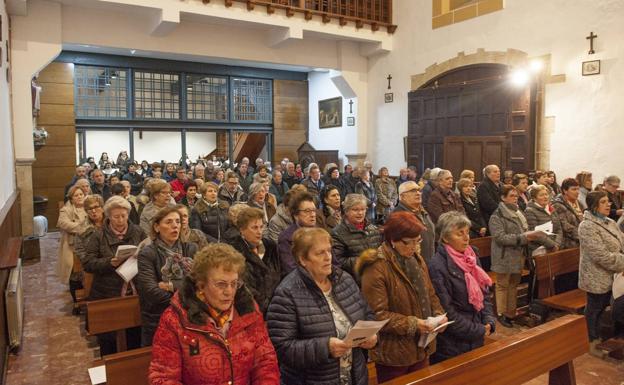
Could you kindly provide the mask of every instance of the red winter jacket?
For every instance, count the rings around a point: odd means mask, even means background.
[[[176,202],[180,202],[186,195],[186,191],[184,187],[184,186],[186,182],[185,181],[181,181],[177,178],[169,183],[171,187],[172,191],[173,192],[177,191],[181,193],[180,194],[174,198]]]
[[[169,307],[163,314],[153,341],[152,352],[152,359],[149,370],[149,385],[220,385],[224,384],[245,385],[279,385],[279,370],[275,351],[268,336],[267,330],[262,316],[248,291],[244,289],[239,290],[236,297],[234,315],[225,340],[208,320],[202,326],[189,322],[189,313],[200,314],[202,306],[193,293],[194,289],[185,288],[175,294]],[[182,306],[184,302],[188,311]]]

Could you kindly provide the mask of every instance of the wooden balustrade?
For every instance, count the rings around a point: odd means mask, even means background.
[[[392,24],[392,0],[223,0],[226,7],[232,6],[234,1],[246,3],[248,11],[254,10],[256,6],[261,6],[266,8],[268,14],[273,14],[276,9],[284,9],[288,17],[292,17],[296,12],[304,14],[306,20],[310,20],[315,16],[321,16],[323,23],[329,23],[333,19],[337,19],[340,25],[344,26],[351,22],[355,23],[356,28],[363,28],[364,24],[371,25],[371,30],[376,31],[381,27],[385,27],[388,33],[394,33],[398,26]],[[211,0],[202,0],[207,4]]]

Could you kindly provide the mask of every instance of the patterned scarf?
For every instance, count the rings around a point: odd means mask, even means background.
[[[492,280],[476,262],[476,255],[473,249],[469,246],[462,252],[457,251],[448,245],[444,245],[445,249],[452,260],[463,272],[468,294],[468,302],[473,305],[474,309],[477,311],[481,311],[484,306],[483,299],[484,301],[483,291],[492,285]]]
[[[182,247],[181,243],[178,240],[170,249],[161,239],[156,239],[154,243],[156,244],[159,253],[166,257],[166,261],[161,270],[162,279],[166,282],[178,280],[182,280],[184,276],[190,275],[193,259],[183,256]]]
[[[229,308],[221,312],[213,308],[212,306],[208,305],[207,307],[209,316],[213,319],[218,327],[219,328],[223,328],[223,327],[227,322],[230,318],[230,316],[232,312],[232,307]]]

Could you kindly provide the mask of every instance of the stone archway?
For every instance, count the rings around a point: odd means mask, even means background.
[[[539,59],[542,63],[542,69],[536,76],[537,89],[535,101],[535,114],[536,118],[535,133],[535,164],[537,169],[549,169],[550,161],[550,139],[554,126],[554,117],[545,117],[544,112],[544,105],[546,84],[560,83],[565,81],[565,74],[553,75],[551,71],[551,54],[531,58],[526,52],[510,48],[506,51],[487,51],[480,47],[476,52],[468,55],[461,51],[455,57],[440,63],[435,63],[425,69],[423,73],[416,74],[411,76],[411,90],[416,90],[443,74],[461,67],[480,64],[501,64],[513,68],[529,67],[532,60]]]

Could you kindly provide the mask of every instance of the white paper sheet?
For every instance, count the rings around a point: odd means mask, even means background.
[[[125,282],[130,282],[138,273],[138,260],[135,255],[129,258],[116,269],[117,274],[120,275]]]
[[[536,226],[534,230],[537,231],[542,231],[546,233],[547,234],[553,234],[553,225],[552,220],[541,225]]]
[[[91,382],[92,385],[102,384],[106,382],[106,372],[105,367],[106,366],[102,365],[97,367],[89,368],[88,371]]]
[[[138,247],[133,245],[122,245],[117,248],[117,250],[115,256],[118,260],[124,261],[130,257],[136,255],[138,250]]]
[[[439,330],[452,323],[456,321],[449,321],[442,323],[443,319],[446,317],[446,313],[435,317],[428,317],[426,322],[429,326],[434,327],[434,331],[430,333],[421,334],[419,339],[418,346],[422,348],[426,347],[430,343],[434,340],[437,335]]]
[[[347,342],[352,341],[354,346],[358,346],[359,344],[372,337],[379,332],[379,330],[389,322],[389,319],[381,321],[365,321],[361,320],[357,321],[355,325],[351,329],[343,341]]]

